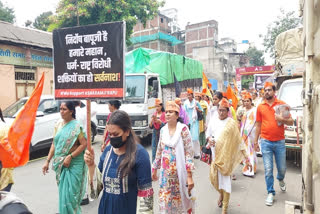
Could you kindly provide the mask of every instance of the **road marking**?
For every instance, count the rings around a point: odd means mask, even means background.
[[[38,159],[29,160],[28,163],[29,163],[39,160],[47,158],[47,156],[43,156],[45,157],[36,158]]]

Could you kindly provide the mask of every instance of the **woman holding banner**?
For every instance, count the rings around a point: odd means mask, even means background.
[[[56,179],[59,191],[59,213],[81,213],[80,204],[84,194],[85,193],[86,183],[87,168],[84,161],[84,151],[87,145],[86,137],[79,122],[75,118],[75,107],[73,102],[69,101],[65,102],[62,102],[60,108],[60,112],[62,120],[57,123],[54,132],[53,142],[50,149],[47,159],[42,169],[44,176],[48,171],[49,163],[53,157],[53,168],[56,173]]]
[[[153,213],[153,192],[151,176],[151,166],[148,153],[141,145],[137,143],[137,138],[134,133],[129,116],[125,111],[117,110],[112,113],[107,126],[110,138],[110,145],[107,146],[102,154],[97,169],[95,165],[95,155],[93,149],[86,150],[85,155],[85,161],[88,166],[90,175],[90,187],[94,188],[95,196],[97,198],[101,189],[103,192],[99,205],[98,214],[127,214],[144,213],[146,214]],[[96,189],[95,185],[95,175],[96,173],[98,184]]]

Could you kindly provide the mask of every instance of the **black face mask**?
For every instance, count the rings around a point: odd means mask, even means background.
[[[118,136],[120,137],[114,137],[110,138],[110,142],[113,147],[115,148],[119,148],[123,146],[126,142],[127,141],[122,141],[122,136]]]

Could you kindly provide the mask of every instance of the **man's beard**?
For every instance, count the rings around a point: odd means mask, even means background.
[[[273,97],[274,96],[266,95],[265,96],[265,97],[267,100],[271,100]]]

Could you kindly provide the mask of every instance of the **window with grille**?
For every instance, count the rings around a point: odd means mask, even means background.
[[[33,80],[34,82],[35,78],[35,73],[33,72],[34,73],[30,72],[15,72],[15,80]]]

